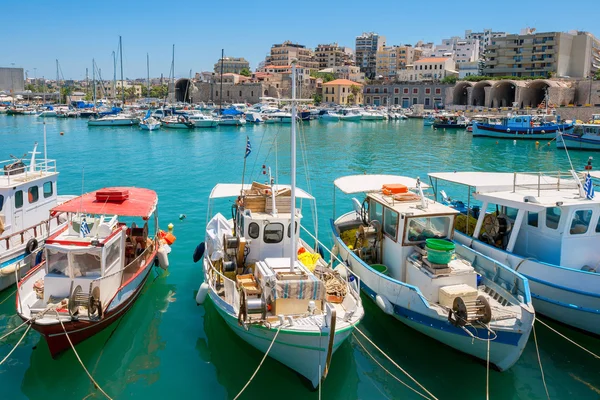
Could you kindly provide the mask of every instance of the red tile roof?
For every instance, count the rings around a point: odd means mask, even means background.
[[[415,61],[415,63],[437,62],[444,62],[450,58],[447,57],[428,57],[430,58],[425,58]]]
[[[338,79],[322,84],[325,85],[345,85],[350,86],[354,85],[358,86],[362,86],[362,84],[346,79]]]

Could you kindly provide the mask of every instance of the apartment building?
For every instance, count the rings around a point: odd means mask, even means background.
[[[350,53],[346,50],[347,48],[339,46],[336,42],[331,44],[319,44],[315,50],[314,54],[315,56],[315,60],[318,64],[319,69],[331,68],[333,67],[347,65],[353,65],[353,60],[351,52]]]
[[[441,44],[435,46],[432,57],[448,57],[453,59],[457,66],[463,63],[470,63],[479,60],[479,39],[463,39],[458,36],[447,39],[443,39]]]
[[[423,105],[423,109],[443,108],[446,103],[446,98],[448,89],[454,86],[450,84],[416,82],[411,83],[397,83],[382,85],[378,84],[366,85],[363,91],[365,104],[377,106],[397,105],[403,108],[408,108],[414,105]]]
[[[214,65],[214,72],[221,74],[221,63],[223,68],[223,73],[228,73],[239,74],[244,69],[250,70],[250,65],[248,61],[242,57],[227,57],[218,60]]]
[[[401,82],[436,82],[441,80],[448,76],[458,76],[458,73],[455,69],[455,64],[451,57],[430,57],[415,61],[413,65],[408,65],[405,69],[397,70],[397,80]]]
[[[496,38],[504,37],[508,34],[505,32],[495,32],[491,29],[485,29],[481,32],[473,32],[470,30],[465,30],[465,39],[475,39],[479,40],[479,52],[480,56],[484,54],[488,45],[492,42],[492,40]]]
[[[586,78],[595,73],[600,67],[600,41],[590,33],[577,31],[567,32],[543,32],[537,33],[533,30],[528,30],[523,34],[514,34],[493,39],[491,43],[487,48],[486,63],[483,73],[489,76],[513,76],[517,77],[536,76],[548,76],[578,78]]]
[[[371,31],[370,33],[364,33],[361,35],[356,37],[355,46],[355,65],[358,66],[368,79],[373,79],[376,75],[376,68],[377,52],[380,48],[385,47],[385,37]]]
[[[296,65],[315,70],[319,68],[319,64],[315,59],[313,51],[305,46],[290,41],[286,41],[281,44],[274,44],[271,48],[270,54],[266,58],[265,65],[276,66],[291,66],[292,60],[296,59],[298,64]]]
[[[397,46],[382,47],[377,50],[376,57],[376,78],[382,77],[385,79],[392,79],[395,77],[398,67],[398,63],[399,49]]]

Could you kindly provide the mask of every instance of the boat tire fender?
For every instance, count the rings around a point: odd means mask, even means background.
[[[387,314],[393,314],[393,307],[389,300],[384,296],[382,295],[376,295],[375,303]]]
[[[196,263],[202,258],[205,251],[205,243],[203,242],[201,242],[196,248],[194,251],[193,255],[193,259],[194,263]]]
[[[38,246],[38,241],[34,238],[33,238],[29,240],[26,245],[26,252],[27,254],[31,254]]]

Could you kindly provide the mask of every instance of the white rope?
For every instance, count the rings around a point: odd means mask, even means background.
[[[489,380],[490,352],[490,331],[488,330],[487,350],[486,363],[486,399],[489,400]]]
[[[261,361],[256,369],[248,381],[245,385],[235,397],[234,400],[237,400],[249,385],[258,372],[269,353],[272,347],[275,342],[278,335],[282,327],[282,325],[281,324],[278,328],[276,333],[269,347],[265,353]]]
[[[73,351],[82,367],[94,385],[107,399],[112,400],[112,398],[102,389],[89,372],[82,361],[77,352],[70,338],[62,321],[58,312],[54,309],[55,312],[67,339]]]
[[[430,396],[435,400],[439,400],[414,378],[409,374],[393,360],[370,339],[357,327],[354,329],[358,332],[389,361],[401,371]]]
[[[31,323],[27,328],[26,330],[17,343],[6,356],[1,362],[0,360],[0,365],[2,365],[10,356],[19,345],[25,337],[31,327]]]
[[[22,323],[22,324],[15,328],[11,331],[4,335],[5,336],[0,337],[0,341],[7,337],[11,334],[18,330],[19,329],[26,324],[30,322],[30,320],[28,320]]]
[[[15,290],[4,299],[0,302],[0,305],[7,301],[8,299],[12,297],[12,295],[16,293],[16,290]]]
[[[535,324],[533,324],[534,343],[535,343],[536,350],[538,361],[540,368],[542,379],[547,398],[547,399],[551,399],[550,398],[547,386],[545,379],[545,375],[544,373],[540,355],[538,345],[536,333],[535,328]],[[539,318],[535,320],[539,321]]]
[[[551,327],[550,326],[539,319],[536,319],[536,322],[538,322],[565,339],[576,346],[588,353],[597,359],[600,359],[600,356],[587,349],[561,333]]]
[[[377,360],[375,358],[364,346],[358,339],[354,333],[352,333],[352,334],[356,341],[373,361],[388,374],[400,383],[415,393],[422,397],[426,399],[431,399],[415,389],[403,381],[393,374],[387,369]]]

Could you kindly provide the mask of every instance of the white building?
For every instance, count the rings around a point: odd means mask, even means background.
[[[457,36],[449,39],[444,39],[440,45],[436,45],[433,53],[433,57],[451,57],[458,66],[463,63],[468,63],[476,61],[479,59],[479,39],[463,39]]]
[[[479,64],[478,60],[473,62],[465,63],[458,64],[458,77],[459,79],[463,79],[468,76],[475,76],[479,75]]]
[[[406,69],[397,70],[397,80],[401,82],[416,82],[429,81],[434,82],[439,81],[449,76],[458,76],[458,72],[454,68],[454,61],[448,57],[430,57],[415,61],[413,65],[408,65]]]
[[[376,65],[377,51],[381,48],[385,46],[385,37],[372,32],[370,33],[364,33],[360,36],[356,36],[355,47],[355,65],[361,68],[361,72],[364,72],[367,77],[371,79],[375,77],[376,73]]]
[[[473,32],[470,30],[465,30],[465,39],[475,39],[479,40],[479,52],[480,56],[483,55],[487,47],[491,43],[494,38],[504,37],[508,34],[505,32],[495,32],[490,29],[484,29],[483,32]]]

